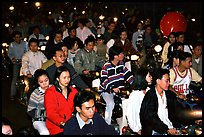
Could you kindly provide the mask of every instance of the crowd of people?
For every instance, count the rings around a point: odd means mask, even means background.
[[[179,133],[175,130],[183,124],[178,117],[183,110],[176,98],[185,100],[190,92],[189,86],[192,81],[202,83],[202,42],[195,39],[193,44],[185,43],[185,32],[171,32],[167,39],[156,33],[149,19],[144,23],[139,21],[135,24],[134,31],[131,38],[128,38],[128,32],[129,28],[109,18],[103,22],[101,28],[95,27],[93,21],[89,17],[79,16],[69,26],[61,23],[54,25],[58,26],[54,28],[47,22],[48,29],[43,29],[44,24],[34,23],[28,28],[24,26],[14,28],[12,35],[13,40],[8,49],[8,56],[13,64],[13,74],[10,95],[10,99],[14,100],[17,94],[17,90],[15,85],[20,75],[29,82],[26,89],[27,97],[27,113],[32,118],[33,126],[40,135],[114,135],[121,134],[121,130],[125,123],[128,126],[135,132],[140,135],[151,135],[166,134],[175,135]],[[126,81],[130,85],[131,89],[129,98],[122,98],[123,118],[122,122],[118,122],[120,129],[120,134],[114,129],[112,117],[115,104],[114,98],[125,86]],[[163,41],[163,49],[161,53],[162,65],[154,71],[148,68],[146,62],[149,58],[149,51],[159,41]],[[100,96],[105,102],[105,110],[103,117],[96,111],[96,100],[95,95],[92,90],[92,81],[91,72],[100,72],[100,83],[98,89]],[[140,56],[138,69],[130,68],[126,66],[130,56],[136,54]],[[11,128],[7,126],[6,122],[2,122],[2,134],[12,134]],[[50,36],[48,41],[44,40],[46,35]],[[46,46],[45,50],[40,50],[40,46]],[[25,37],[28,37],[28,41],[21,40]]]

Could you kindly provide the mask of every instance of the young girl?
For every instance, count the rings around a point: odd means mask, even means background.
[[[49,132],[45,124],[45,120],[46,114],[45,116],[44,100],[45,90],[51,86],[50,84],[49,86],[49,79],[47,71],[42,69],[39,69],[35,71],[34,76],[35,81],[36,81],[39,86],[39,87],[35,89],[32,93],[30,97],[28,106],[27,111],[28,115],[32,117],[33,127],[38,131],[40,135],[49,135]]]
[[[149,71],[148,70],[144,68],[140,68],[136,73],[134,77],[134,81],[132,87],[133,87],[133,91],[131,93],[129,97],[127,108],[126,117],[127,115],[128,124],[131,129],[138,134],[141,135],[141,131],[140,114],[139,116],[141,104],[144,97],[146,93],[150,88],[148,86],[152,84],[152,76],[151,76]]]
[[[45,93],[45,103],[44,103],[46,111],[46,125],[51,135],[62,135],[64,130],[63,127],[66,121],[71,117],[74,110],[74,102],[73,104],[74,97],[78,91],[70,85],[70,79],[71,79],[69,70],[64,66],[61,66],[57,68],[55,74],[55,80],[54,85],[47,89]]]

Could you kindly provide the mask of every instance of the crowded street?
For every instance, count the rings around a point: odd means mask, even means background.
[[[2,20],[2,63],[1,67],[2,119],[2,134],[7,135],[202,135],[202,103],[203,99],[202,82],[202,2],[196,2],[127,2],[96,2],[2,2],[3,13]]]

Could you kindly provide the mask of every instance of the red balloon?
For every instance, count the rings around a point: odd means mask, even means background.
[[[184,16],[179,12],[169,12],[163,16],[160,22],[160,29],[164,36],[168,37],[169,33],[172,32],[176,32],[181,31],[185,32],[187,27],[187,22]]]

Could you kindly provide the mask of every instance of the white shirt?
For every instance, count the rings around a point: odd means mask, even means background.
[[[86,39],[89,35],[92,35],[95,39],[95,36],[88,27],[84,26],[84,27],[82,30],[79,26],[76,30],[76,36],[84,43]]]
[[[143,92],[144,91],[134,90],[130,93],[130,95],[128,99],[127,111],[126,114],[129,127],[135,132],[137,132],[142,129],[141,125],[140,120],[140,114],[139,116],[142,101],[145,95]],[[146,92],[151,88],[147,87]]]
[[[42,64],[47,61],[47,58],[46,57],[41,51],[33,52],[30,50],[28,51],[23,55],[22,60],[22,69],[21,67],[22,74],[26,76],[27,74],[31,73],[33,75],[36,70],[42,67]]]
[[[157,91],[157,90],[155,87],[157,97],[158,99],[158,115],[161,121],[165,122],[163,123],[165,124],[169,127],[167,128],[173,128],[173,125],[171,121],[169,120],[168,115],[167,100],[166,96],[165,91],[163,91],[163,95],[161,97]]]
[[[34,34],[31,34],[28,39],[28,41],[32,38],[33,38],[37,39],[41,41],[40,43],[39,41],[39,46],[45,45],[47,43],[44,35],[43,34],[39,34],[39,35],[38,39]],[[44,40],[45,41],[42,41],[40,40]]]

